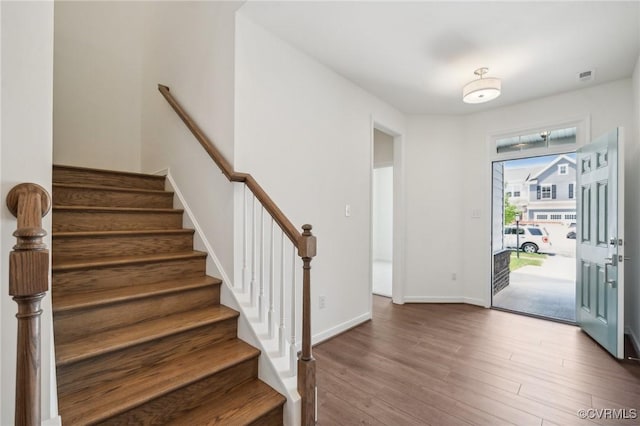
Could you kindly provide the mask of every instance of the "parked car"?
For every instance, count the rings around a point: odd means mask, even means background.
[[[571,239],[576,239],[576,231],[575,226],[574,228],[570,228],[569,232],[566,234],[566,238]]]
[[[518,227],[514,226],[508,226],[504,228],[504,242],[506,248],[516,248],[518,243],[520,244],[520,249],[527,253],[532,253],[543,252],[548,253],[552,252],[552,244],[549,238],[549,234],[545,228],[533,225],[523,225]]]

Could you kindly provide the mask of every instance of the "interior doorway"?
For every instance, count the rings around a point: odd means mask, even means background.
[[[372,198],[372,293],[381,296],[392,297],[393,293],[393,228],[394,206],[394,137],[374,127],[373,142]]]
[[[576,188],[576,152],[493,162],[494,195],[493,246],[494,258],[492,288],[492,307],[570,323],[576,323],[575,303],[576,269],[576,199],[578,195]]]

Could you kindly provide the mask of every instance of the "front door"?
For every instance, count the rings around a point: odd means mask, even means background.
[[[617,129],[598,138],[577,151],[577,213],[578,217],[577,237],[576,318],[580,327],[613,355],[619,358],[623,358],[623,242],[623,195],[622,190],[623,162],[619,160],[618,138],[619,134]]]

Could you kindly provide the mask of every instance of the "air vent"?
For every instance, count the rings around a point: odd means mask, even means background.
[[[587,70],[582,72],[578,73],[578,81],[585,82],[593,80],[595,77],[595,70]]]

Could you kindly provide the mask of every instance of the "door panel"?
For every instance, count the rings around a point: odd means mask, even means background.
[[[623,205],[622,192],[619,187],[622,163],[618,157],[618,130],[613,130],[577,151],[577,162],[580,166],[577,176],[577,186],[581,189],[578,194],[578,217],[581,223],[578,229],[576,296],[576,319],[581,328],[612,354],[621,358],[623,354],[623,323],[620,319],[623,315],[623,271],[622,258]]]

